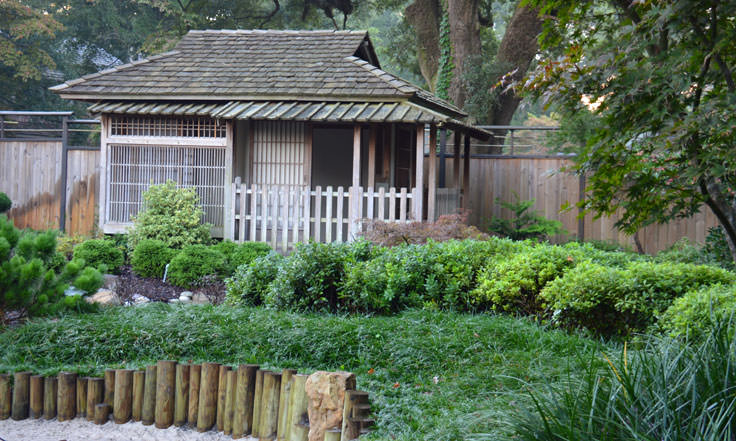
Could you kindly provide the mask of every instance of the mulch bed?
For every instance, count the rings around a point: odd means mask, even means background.
[[[148,298],[152,301],[167,302],[172,299],[178,298],[181,292],[188,290],[174,286],[157,278],[149,278],[141,277],[133,273],[130,266],[123,266],[120,271],[119,277],[116,284],[116,292],[124,304],[132,302],[134,294],[139,294]],[[220,303],[224,300],[225,288],[224,282],[217,280],[207,280],[201,286],[191,290],[195,294],[199,292],[204,294],[209,298],[212,303],[216,304]]]

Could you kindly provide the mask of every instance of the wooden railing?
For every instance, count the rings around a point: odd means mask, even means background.
[[[389,222],[406,222],[414,220],[412,203],[416,189],[380,188],[376,191],[371,188],[364,190],[361,186],[357,189],[331,186],[310,188],[303,186],[246,185],[236,178],[231,191],[234,223],[229,238],[237,242],[254,241],[269,243],[271,247],[285,252],[293,248],[296,243],[313,241],[326,243],[352,241],[359,235],[362,220],[381,220]],[[358,199],[355,206],[353,197]]]

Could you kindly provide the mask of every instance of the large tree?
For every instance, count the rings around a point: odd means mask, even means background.
[[[523,86],[535,96],[545,99],[569,117],[585,112],[593,112],[594,133],[575,160],[577,172],[587,174],[589,196],[583,207],[602,214],[623,212],[616,226],[633,233],[644,226],[693,215],[705,206],[713,212],[726,233],[732,254],[736,258],[736,112],[736,82],[733,71],[736,66],[736,3],[713,0],[657,0],[639,1],[617,0],[604,1],[539,0],[532,2],[545,13],[555,12],[557,18],[546,20],[542,42],[546,57]]]

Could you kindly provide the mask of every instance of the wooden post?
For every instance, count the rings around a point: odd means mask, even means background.
[[[224,205],[223,203],[224,213],[223,238],[233,240],[234,238],[234,212],[233,199],[231,190],[233,181],[232,175],[233,163],[233,151],[234,125],[232,120],[226,120],[226,138],[225,161],[225,168],[224,172],[225,188],[223,189],[225,192]]]
[[[88,382],[88,377],[78,377],[76,385],[76,411],[78,417],[86,417],[87,396]]]
[[[413,209],[414,221],[423,221],[423,174],[424,152],[424,124],[418,124],[416,130],[416,138],[415,181],[415,192],[412,203]]]
[[[87,382],[87,391],[86,416],[88,421],[93,421],[95,416],[95,406],[103,402],[104,400],[104,380],[101,378],[89,378]]]
[[[0,374],[0,420],[5,420],[9,418],[11,413],[12,395],[12,388],[10,382],[10,376],[7,374]]]
[[[224,420],[227,391],[227,374],[231,367],[224,365],[219,366],[218,379],[217,406],[216,423],[217,431],[224,431]]]
[[[367,187],[370,188],[375,189],[376,163],[376,154],[377,134],[377,130],[375,125],[371,125],[370,127],[368,159],[368,168]]]
[[[437,146],[437,127],[433,123],[430,127],[428,164],[428,182],[427,221],[431,222],[435,221],[436,209],[437,168],[437,154],[436,150]]]
[[[94,421],[95,424],[100,425],[106,424],[109,419],[110,410],[110,406],[105,403],[100,403],[95,406]]]
[[[458,129],[453,132],[453,145],[454,149],[453,156],[453,188],[460,189],[460,176],[461,154],[460,144],[461,142],[461,133]]]
[[[44,383],[44,419],[54,419],[57,415],[57,406],[58,384],[58,379],[55,377],[46,377]]]
[[[237,382],[237,371],[232,370],[228,370],[227,375],[227,385],[226,392],[225,409],[223,425],[223,431],[225,435],[232,435],[233,420],[234,412],[234,406]]]
[[[201,375],[201,365],[190,365],[189,399],[188,408],[188,415],[187,419],[189,424],[194,427],[196,427],[199,402],[200,381]]]
[[[197,432],[204,432],[210,430],[214,425],[216,418],[217,397],[219,370],[220,365],[216,363],[202,363],[200,385],[197,422]]]
[[[73,373],[63,372],[58,374],[58,390],[57,413],[57,419],[61,422],[73,419],[76,415],[76,381],[77,375]]]
[[[358,235],[360,219],[361,215],[360,210],[359,192],[361,168],[361,126],[357,124],[354,125],[353,150],[353,162],[352,175],[351,198],[351,203],[349,220],[350,224],[348,241],[353,241]]]
[[[145,371],[144,394],[142,411],[141,416],[142,425],[150,425],[154,423],[155,419],[156,395],[157,373],[157,366],[153,365],[151,366],[147,366]]]
[[[252,430],[253,416],[253,408],[256,377],[256,372],[260,369],[258,365],[247,364],[245,365],[240,365],[237,370],[237,381],[232,433],[233,438],[237,439],[247,434]]]
[[[44,381],[44,377],[40,375],[35,375],[30,377],[30,417],[34,419],[42,418],[43,410],[43,401],[44,397],[43,393]]]
[[[289,441],[307,441],[308,437],[308,399],[305,390],[305,386],[308,375],[295,374],[292,378],[292,384],[290,392],[287,416],[287,428],[286,439]]]
[[[438,172],[439,176],[438,188],[446,188],[446,155],[447,133],[447,129],[443,127],[440,130],[439,157],[439,168]]]
[[[174,417],[175,391],[175,377],[176,361],[158,361],[157,366],[156,389],[155,422],[155,427],[161,429],[166,429],[172,425]]]
[[[142,418],[143,400],[144,402],[145,370],[136,370],[133,374],[133,399],[131,413],[132,420],[136,422],[140,422]]]
[[[276,437],[278,428],[279,396],[282,375],[276,372],[268,371],[263,374],[263,381],[261,405],[261,413],[259,425],[259,436],[260,440],[266,440],[271,441]]]
[[[104,371],[104,403],[109,405],[111,409],[114,404],[115,377],[115,369],[108,369]]]
[[[342,434],[341,441],[347,441],[355,439],[360,435],[361,428],[360,421],[355,418],[358,407],[362,405],[367,404],[368,396],[366,392],[352,390],[348,390],[345,395],[343,415]]]
[[[289,394],[291,386],[292,377],[298,372],[293,369],[283,369],[281,375],[281,385],[279,397],[278,416],[278,425],[277,436],[279,440],[284,440],[286,436],[288,409]]]
[[[132,415],[133,387],[133,370],[125,369],[116,369],[114,402],[113,411],[113,419],[116,424],[123,424],[129,421]]]
[[[260,421],[262,397],[263,379],[263,375],[265,371],[261,370],[257,370],[255,379],[254,396],[253,415],[252,434],[253,437],[260,437]]]
[[[470,138],[467,133],[464,137],[464,146],[463,171],[462,206],[463,210],[467,210],[470,208],[469,203],[469,196],[470,174]]]
[[[338,428],[334,428],[332,429],[328,429],[325,433],[324,441],[341,441],[341,430]]]
[[[174,419],[174,425],[178,427],[183,426],[187,421],[189,401],[190,366],[186,364],[180,364],[176,366],[176,380]]]
[[[22,420],[28,418],[29,410],[29,394],[30,380],[31,372],[19,372],[14,374],[14,381],[12,397],[12,401],[11,418],[14,420]]]

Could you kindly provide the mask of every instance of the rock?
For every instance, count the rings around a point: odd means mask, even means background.
[[[135,304],[144,304],[150,302],[150,299],[140,294],[136,293],[132,295],[132,303]]]
[[[190,301],[194,304],[209,304],[211,303],[208,297],[205,295],[201,293],[195,293]]]
[[[119,277],[119,276],[111,274],[104,274],[103,277],[104,278],[103,283],[103,288],[113,291],[115,291]]]
[[[178,298],[173,298],[168,301],[168,303],[173,304],[175,304],[182,303],[180,299]]]
[[[193,296],[193,293],[190,291],[184,291],[180,293],[180,298],[183,297],[188,297],[190,300]]]
[[[356,379],[354,374],[347,372],[333,372],[317,371],[309,376],[305,385],[305,391],[309,399],[308,412],[310,425],[308,441],[324,441],[325,432],[329,429],[341,427],[342,422],[345,394],[346,390],[354,390],[356,386]]]
[[[94,295],[84,298],[89,303],[93,303],[102,305],[107,306],[119,306],[123,304],[117,294],[113,291],[108,289],[101,288]]]
[[[180,295],[179,299],[178,300],[182,303],[191,303],[191,297],[187,297],[187,296]]]

